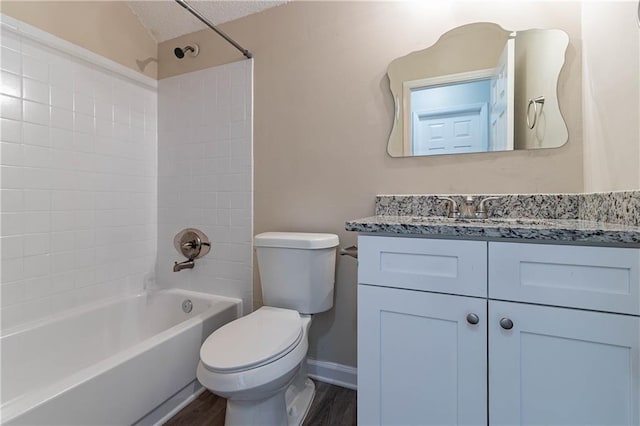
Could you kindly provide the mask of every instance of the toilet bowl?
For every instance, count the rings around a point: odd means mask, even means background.
[[[305,362],[308,345],[307,335],[312,318],[292,310],[269,307],[262,307],[253,313],[226,325],[211,335],[202,345],[197,374],[199,381],[212,392],[227,399],[226,425],[301,425],[315,393],[314,385],[306,376]],[[289,387],[295,387],[299,392],[286,392]]]
[[[306,356],[308,348],[308,333],[311,323],[311,314],[325,311],[333,307],[333,295],[336,249],[339,237],[332,234],[270,232],[257,235],[255,241],[265,306],[248,315],[224,325],[209,336],[202,345],[197,370],[197,377],[201,384],[214,393],[227,399],[225,422],[226,426],[245,425],[277,426],[302,424],[315,394],[315,386],[306,373]]]

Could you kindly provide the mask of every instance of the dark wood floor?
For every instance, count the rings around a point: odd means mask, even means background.
[[[356,395],[356,391],[316,381],[316,394],[309,411],[308,415],[303,424],[305,426],[354,426],[357,424]]]
[[[315,381],[316,395],[303,426],[349,426],[356,425],[356,391]],[[224,426],[226,400],[206,391],[195,400],[184,408],[164,425],[170,426]]]

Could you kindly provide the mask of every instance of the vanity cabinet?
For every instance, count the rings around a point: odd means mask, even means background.
[[[363,425],[489,424],[494,425],[538,424],[601,424],[640,425],[640,323],[638,267],[640,263],[640,249],[634,249],[376,236],[359,236],[358,335],[358,422]]]

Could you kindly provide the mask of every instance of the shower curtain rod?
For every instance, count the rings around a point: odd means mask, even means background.
[[[228,42],[241,52],[245,57],[249,58],[249,59],[253,57],[252,53],[245,49],[225,33],[214,26],[208,19],[203,16],[195,9],[191,6],[184,0],[175,0],[177,3],[188,11],[194,16],[222,37]]]

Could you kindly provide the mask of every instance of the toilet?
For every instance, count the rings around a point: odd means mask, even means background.
[[[255,236],[254,240],[261,280],[264,306],[252,313],[229,323],[218,329],[207,338],[201,348],[197,376],[201,384],[212,392],[227,399],[225,424],[229,426],[238,425],[300,425],[305,417],[315,394],[314,384],[306,375],[306,356],[308,348],[308,334],[313,314],[332,309],[335,274],[336,248],[340,242],[335,234],[267,232]]]

